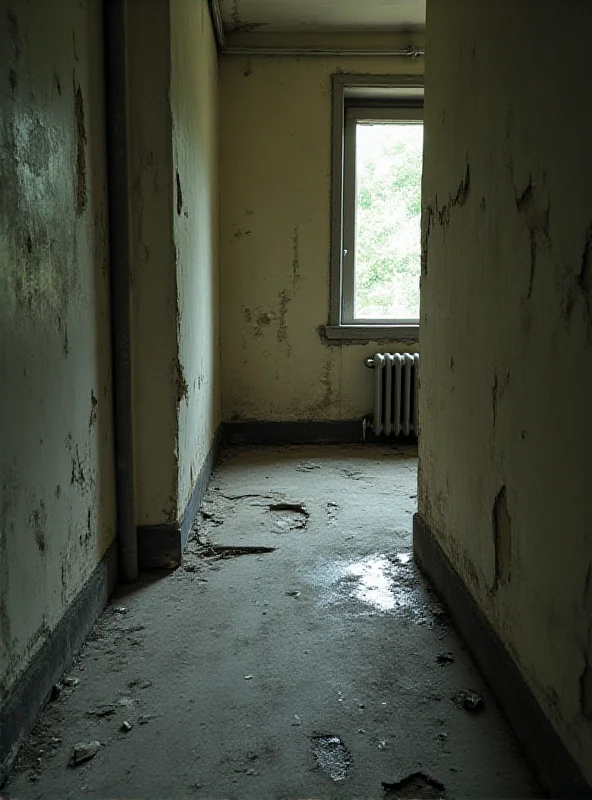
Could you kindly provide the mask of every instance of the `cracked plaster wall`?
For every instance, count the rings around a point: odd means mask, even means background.
[[[589,158],[592,112],[582,101],[592,80],[592,66],[586,57],[592,9],[584,3],[570,3],[570,15],[558,15],[552,2],[478,4],[464,0],[444,4],[428,0],[427,29],[421,342],[422,350],[419,514],[425,519],[520,668],[536,697],[588,778],[592,782],[592,540],[589,509],[589,477],[592,472],[592,352],[591,277],[592,163]]]
[[[224,420],[258,419],[263,420],[360,419],[372,410],[373,379],[362,360],[378,350],[409,350],[409,344],[328,344],[320,340],[318,327],[328,323],[329,299],[331,191],[331,77],[335,72],[376,74],[423,73],[423,59],[340,57],[222,57],[220,67],[221,204],[220,227],[222,342],[222,411]],[[393,36],[392,47],[406,47],[409,38]]]
[[[218,235],[218,62],[214,34],[207,0],[171,0],[172,69],[171,78],[171,99],[173,119],[173,156],[176,180],[174,231],[176,248],[179,361],[183,379],[178,399],[178,503],[181,513],[185,509],[220,422],[220,375]]]
[[[102,12],[100,0],[62,0],[56,5],[41,0],[1,0],[0,5],[0,463],[0,703],[40,649],[115,537],[109,305],[107,206],[104,125]]]
[[[134,351],[134,409],[137,521],[139,525],[175,524],[181,520],[219,423],[218,263],[217,258],[217,57],[207,0],[128,0],[128,57],[130,94],[132,301],[132,320]]]

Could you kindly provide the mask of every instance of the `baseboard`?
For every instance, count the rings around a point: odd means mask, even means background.
[[[175,569],[181,562],[182,554],[194,519],[207,489],[212,471],[218,458],[222,442],[222,432],[220,427],[215,435],[205,460],[193,488],[191,496],[180,523],[145,526],[138,526],[137,530],[138,542],[138,554],[139,566],[141,570],[153,569]]]
[[[592,798],[592,791],[575,762],[539,705],[512,658],[484,615],[424,521],[417,513],[414,518],[413,535],[414,554],[419,567],[426,575],[446,605],[456,628],[461,634],[514,731],[539,780],[553,798]]]
[[[57,683],[76,655],[96,620],[103,610],[117,582],[118,566],[117,543],[113,543],[83,588],[68,608],[53,632],[33,658],[28,668],[19,679],[0,708],[0,788],[6,780],[24,736],[31,730],[39,712],[45,704],[53,685]]]
[[[232,445],[244,445],[317,444],[321,443],[328,444],[358,443],[364,440],[363,424],[361,420],[346,420],[342,421],[259,421],[227,422],[223,424],[224,443]]]

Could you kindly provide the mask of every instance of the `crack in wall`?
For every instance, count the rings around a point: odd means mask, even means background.
[[[530,299],[532,295],[540,245],[550,247],[549,225],[550,221],[550,200],[548,196],[544,200],[541,195],[546,192],[544,179],[541,185],[541,190],[537,189],[533,181],[532,175],[529,175],[528,183],[522,191],[518,192],[514,183],[514,192],[515,202],[518,213],[524,217],[529,234],[530,264],[530,270],[528,288],[526,298]]]
[[[428,248],[429,238],[435,224],[439,224],[443,230],[447,230],[450,223],[452,208],[462,208],[469,198],[471,186],[471,174],[468,154],[464,175],[459,183],[455,195],[449,194],[447,203],[439,207],[437,195],[434,202],[424,207],[421,219],[421,267],[422,275],[427,276],[428,270]]]
[[[592,221],[587,227],[585,238],[579,269],[575,279],[574,285],[568,289],[567,296],[564,302],[563,311],[565,318],[568,322],[572,314],[575,300],[574,296],[576,292],[583,299],[586,321],[588,326],[587,335],[589,340],[592,334]]]
[[[180,176],[178,170],[176,172],[176,183],[177,205],[177,213],[179,217],[182,213],[183,207],[183,196]]]
[[[493,427],[494,429],[496,425],[499,402],[504,395],[511,383],[511,370],[507,371],[502,381],[500,380],[496,369],[494,373],[492,385],[492,405]]]
[[[74,75],[73,79],[76,143],[76,165],[75,180],[76,202],[76,213],[79,218],[84,213],[87,203],[86,149],[87,145],[87,138],[85,124],[85,120],[84,101],[82,91]]]
[[[494,501],[492,512],[492,522],[495,564],[493,591],[497,591],[500,585],[510,583],[511,577],[512,523],[508,508],[506,486],[502,485]]]

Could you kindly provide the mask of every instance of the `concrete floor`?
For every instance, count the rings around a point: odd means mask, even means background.
[[[214,474],[182,568],[168,575],[147,575],[137,587],[119,592],[95,627],[74,666],[65,674],[70,683],[42,714],[4,791],[15,797],[105,798],[236,797],[271,798],[336,797],[428,797],[513,798],[542,796],[510,731],[443,611],[412,563],[411,523],[416,504],[416,456],[414,450],[368,446],[239,449],[226,450]],[[75,743],[99,740],[98,754],[78,767],[67,766]],[[483,709],[465,710],[457,693],[468,689],[483,697]],[[225,551],[224,547],[276,548],[270,552]],[[119,729],[125,720],[133,727],[128,733]]]

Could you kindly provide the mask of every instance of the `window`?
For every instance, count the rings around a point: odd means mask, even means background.
[[[331,323],[325,330],[328,338],[353,338],[414,339],[418,337],[419,313],[421,183],[423,141],[423,90],[416,77],[388,79],[338,75],[334,77],[333,186],[331,301]]]

